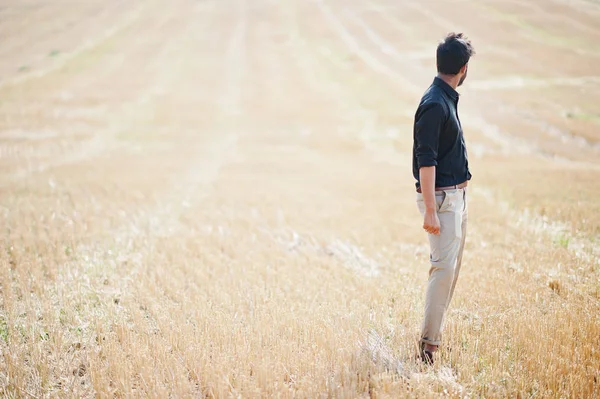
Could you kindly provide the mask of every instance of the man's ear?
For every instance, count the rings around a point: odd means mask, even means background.
[[[463,74],[467,72],[468,68],[468,61],[462,68],[461,66],[460,73],[462,73]]]

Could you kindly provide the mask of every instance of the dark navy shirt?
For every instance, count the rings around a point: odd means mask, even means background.
[[[436,166],[436,187],[441,187],[457,185],[471,179],[471,175],[468,166],[468,157],[462,129],[457,110],[459,95],[453,88],[437,76],[424,94],[415,115],[414,126],[413,165],[413,174],[417,182],[415,186],[419,187],[419,171],[420,167]]]

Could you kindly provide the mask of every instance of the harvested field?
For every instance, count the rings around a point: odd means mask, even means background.
[[[0,6],[0,337],[0,396],[9,398],[84,397],[481,397],[592,398],[600,396],[600,3],[590,0],[453,0],[352,2],[339,0],[70,1],[6,0]],[[427,241],[416,205],[411,167],[412,123],[418,100],[435,75],[435,45],[449,31],[466,31],[476,47],[459,105],[474,176],[470,186],[470,218],[465,259],[447,321],[440,361],[428,368],[414,359],[429,266]]]

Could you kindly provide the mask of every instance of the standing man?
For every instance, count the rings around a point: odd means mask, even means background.
[[[424,219],[423,227],[428,233],[430,245],[430,266],[420,344],[420,354],[422,361],[433,365],[433,356],[440,344],[445,314],[452,297],[459,274],[465,240],[467,223],[467,184],[471,177],[463,133],[457,110],[459,95],[455,89],[464,82],[467,74],[469,60],[475,53],[470,41],[462,34],[451,33],[437,46],[437,76],[424,94],[416,111],[414,124],[413,173],[416,180],[417,198],[418,207]]]

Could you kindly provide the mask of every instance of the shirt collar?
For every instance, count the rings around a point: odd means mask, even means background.
[[[443,89],[450,97],[456,101],[457,101],[459,97],[459,93],[454,89],[447,83],[442,79],[438,77],[435,77],[433,83],[435,85]]]

